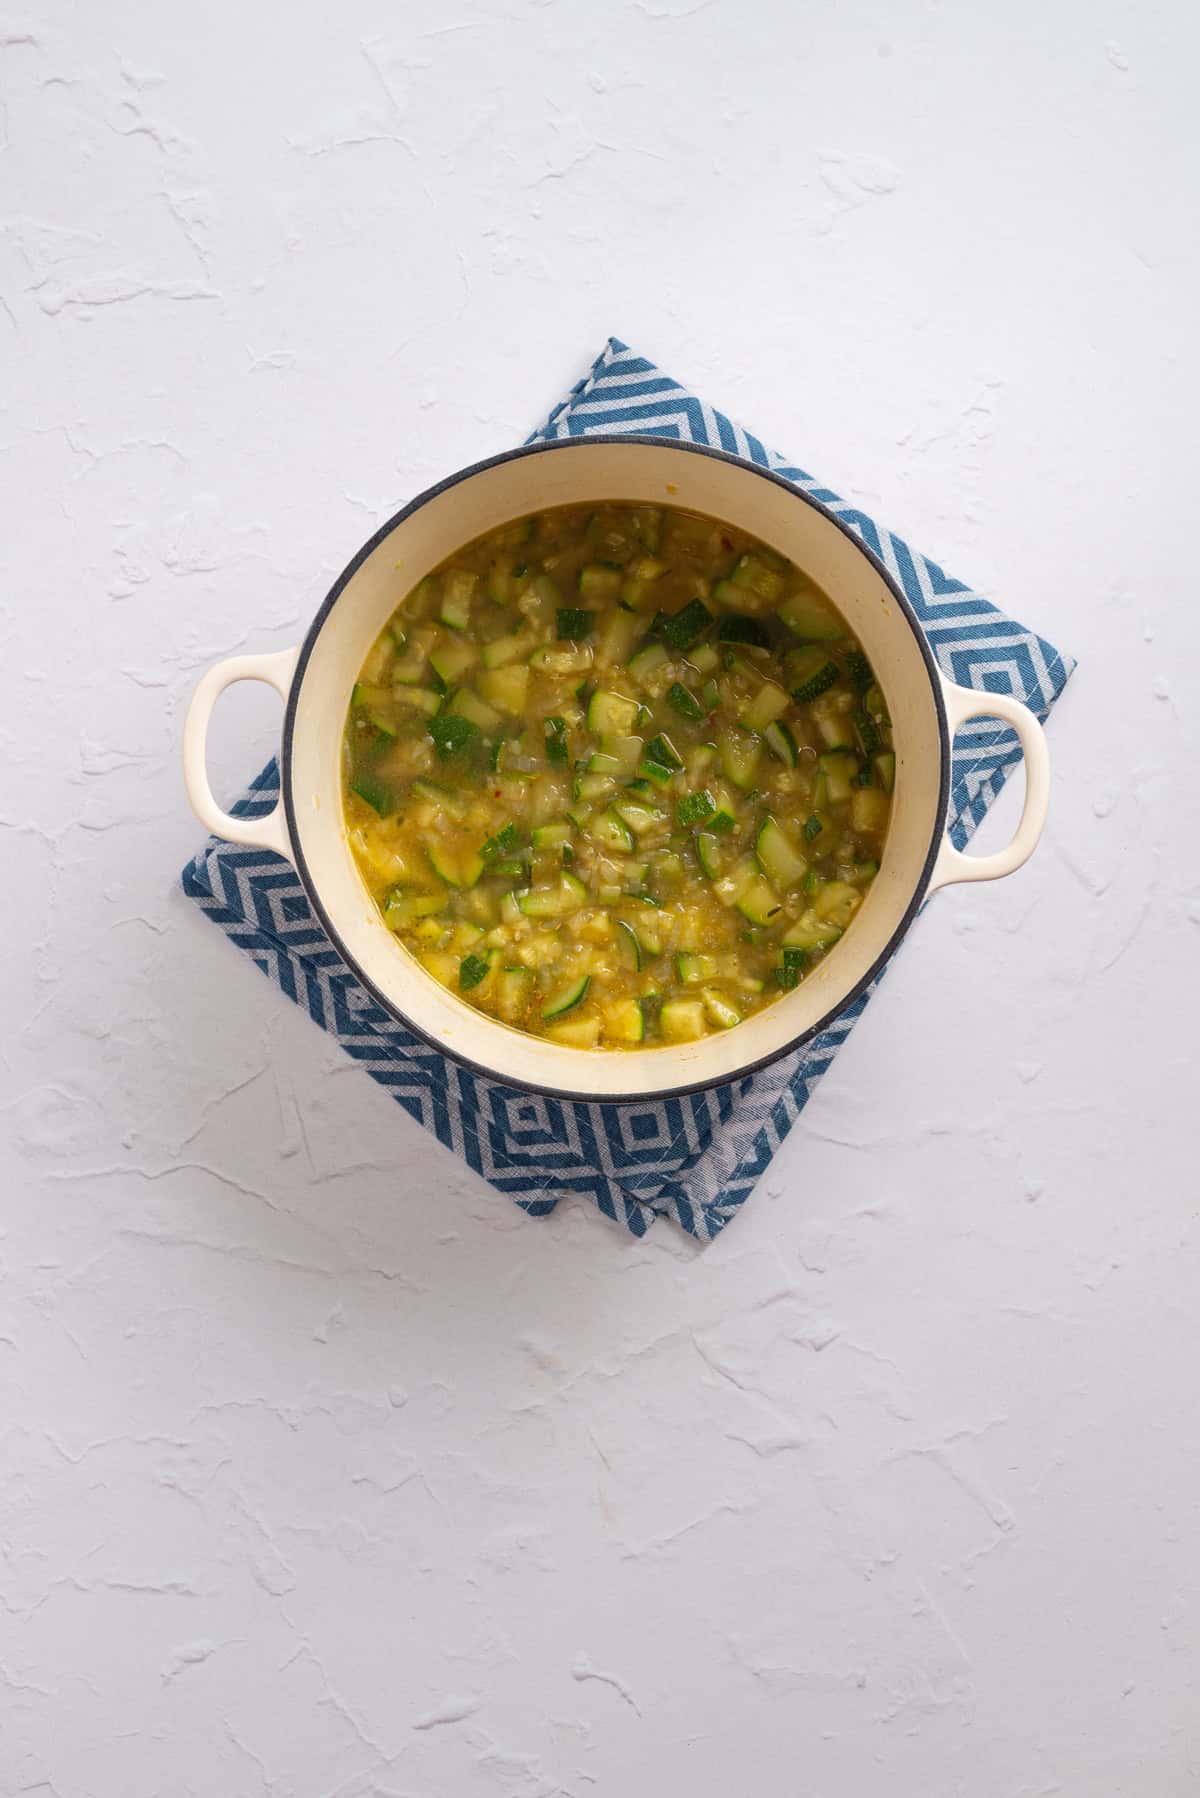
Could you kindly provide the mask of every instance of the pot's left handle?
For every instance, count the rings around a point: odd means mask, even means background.
[[[1023,751],[1026,781],[1024,805],[1016,833],[1006,847],[990,855],[969,856],[956,849],[946,835],[934,868],[928,892],[956,882],[986,880],[1007,876],[1022,866],[1030,858],[1042,834],[1048,812],[1050,779],[1049,755],[1044,731],[1038,718],[1025,704],[1011,695],[967,688],[943,680],[944,693],[951,736],[959,724],[976,717],[997,717],[1013,727]]]
[[[299,654],[298,646],[279,652],[231,657],[214,665],[201,678],[192,697],[185,720],[183,736],[184,779],[189,801],[198,818],[215,836],[234,843],[266,849],[291,861],[292,857],[281,797],[271,812],[259,818],[237,817],[220,808],[209,785],[206,758],[208,724],[218,697],[227,687],[241,680],[258,680],[273,687],[286,702]]]

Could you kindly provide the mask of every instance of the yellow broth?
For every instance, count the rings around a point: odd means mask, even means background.
[[[620,1049],[690,1039],[731,1027],[799,984],[849,927],[878,868],[888,826],[895,763],[884,699],[867,660],[829,599],[795,567],[735,527],[679,509],[616,505],[552,510],[506,525],[464,547],[404,597],[367,657],[352,696],[344,738],[344,803],[350,841],[365,882],[396,938],[445,986],[501,1022],[575,1047]]]

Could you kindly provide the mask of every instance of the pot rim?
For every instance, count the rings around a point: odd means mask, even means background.
[[[407,1030],[472,1073],[496,1085],[542,1097],[577,1103],[616,1104],[661,1102],[713,1090],[756,1073],[814,1040],[861,997],[896,951],[923,902],[943,840],[950,788],[951,741],[941,673],[927,638],[906,595],[879,556],[831,508],[776,472],[712,446],[646,433],[607,433],[533,442],[465,466],[419,493],[372,534],[338,576],[314,617],[300,647],[284,713],[280,759],[280,789],[294,865],[314,911],[343,961],[376,1003]],[[292,749],[300,690],[317,638],[342,593],[371,553],[403,522],[440,495],[476,475],[514,460],[614,443],[678,451],[729,463],[776,485],[826,518],[854,545],[884,583],[913,634],[927,674],[937,722],[940,756],[938,795],[930,843],[910,901],[880,953],[856,983],[821,1018],[780,1047],[721,1076],[655,1090],[613,1094],[540,1084],[510,1076],[439,1041],[389,999],[349,952],[322,899],[304,852],[293,796]]]

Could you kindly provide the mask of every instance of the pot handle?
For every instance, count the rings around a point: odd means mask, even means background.
[[[270,851],[288,860],[293,859],[281,799],[267,815],[255,818],[235,816],[222,810],[212,793],[207,774],[206,752],[209,721],[218,697],[227,687],[241,680],[257,680],[272,686],[286,702],[299,653],[298,645],[280,652],[234,656],[215,664],[202,676],[193,694],[185,720],[183,735],[184,779],[189,801],[199,820],[219,839]]]
[[[957,882],[988,880],[1008,875],[1022,866],[1034,851],[1044,827],[1048,811],[1050,773],[1047,743],[1040,721],[1025,704],[1010,694],[968,688],[942,681],[951,736],[960,724],[974,717],[997,717],[1012,726],[1019,738],[1025,762],[1026,790],[1022,815],[1013,839],[1004,849],[986,856],[968,856],[954,847],[947,833],[934,868],[928,892]]]

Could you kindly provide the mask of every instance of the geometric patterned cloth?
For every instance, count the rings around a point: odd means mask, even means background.
[[[638,1237],[662,1214],[703,1242],[720,1232],[749,1196],[878,986],[878,981],[807,1046],[765,1069],[708,1093],[632,1104],[581,1104],[530,1095],[478,1077],[413,1036],[378,1007],[346,967],[317,922],[292,867],[271,854],[210,839],[182,875],[184,890],[255,964],[391,1094],[409,1116],[532,1216],[545,1216],[565,1194],[583,1195]],[[961,685],[1019,695],[1044,719],[1068,680],[1075,663],[956,580],[614,338],[529,442],[612,432],[645,434],[711,444],[776,472],[831,508],[881,558],[912,604],[944,672]],[[1013,731],[993,720],[975,720],[955,738],[949,814],[954,842],[961,848],[993,802],[1020,753]],[[272,761],[232,809],[248,817],[267,813],[278,797],[278,768]]]

